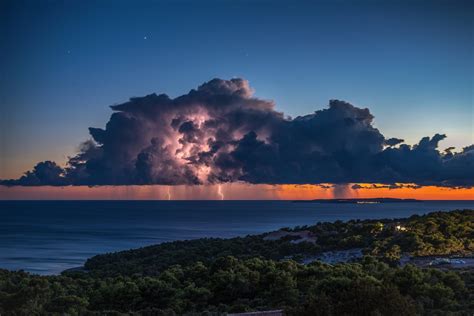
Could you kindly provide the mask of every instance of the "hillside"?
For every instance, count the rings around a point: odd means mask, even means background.
[[[376,256],[383,261],[392,264],[396,263],[403,254],[415,256],[444,255],[471,255],[474,251],[474,210],[459,210],[450,212],[436,212],[421,216],[415,215],[405,219],[363,220],[342,221],[318,223],[314,225],[281,229],[285,232],[280,239],[268,238],[272,233],[227,239],[214,238],[172,242],[120,252],[95,256],[86,261],[85,267],[93,274],[103,276],[128,275],[158,275],[163,269],[176,264],[185,265],[197,261],[209,263],[220,257],[231,256],[241,259],[257,257],[272,260],[279,260],[290,257],[298,261],[329,251],[361,248],[364,254]],[[315,242],[298,242],[299,236],[287,234],[294,232],[310,233]]]
[[[0,314],[5,315],[224,315],[231,312],[283,309],[287,315],[471,315],[474,310],[474,271],[468,268],[451,270],[431,268],[421,268],[411,264],[399,266],[398,261],[403,254],[422,255],[472,254],[474,241],[474,210],[464,210],[449,212],[439,212],[397,220],[372,220],[324,223],[233,239],[204,239],[174,242],[132,250],[96,256],[86,261],[86,271],[68,271],[59,276],[38,276],[19,271],[0,270]],[[353,258],[355,262],[327,264],[315,259],[304,265],[306,259],[324,252],[351,249],[359,246],[366,255],[362,258]]]

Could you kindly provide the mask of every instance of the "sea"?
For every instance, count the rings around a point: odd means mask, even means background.
[[[299,225],[309,225],[325,221],[360,219],[399,218],[436,211],[447,211],[457,209],[474,209],[474,201],[427,201],[403,203],[357,204],[317,203],[295,203],[291,201],[0,201],[0,269],[22,270],[37,274],[46,275],[58,274],[67,269],[82,266],[87,258],[98,254],[136,248],[176,240],[185,240],[206,237],[216,237],[227,238],[261,233],[285,227],[293,227]]]

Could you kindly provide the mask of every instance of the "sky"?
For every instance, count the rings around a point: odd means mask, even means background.
[[[63,164],[78,151],[78,144],[90,138],[88,127],[104,127],[111,114],[110,105],[126,102],[131,96],[143,96],[155,92],[177,97],[213,78],[228,79],[238,77],[248,79],[258,98],[274,101],[276,110],[292,117],[309,114],[326,107],[330,99],[341,99],[363,108],[368,107],[375,118],[374,125],[387,137],[403,138],[409,144],[415,144],[423,137],[438,133],[448,135],[440,144],[441,149],[453,146],[459,149],[474,143],[473,84],[473,28],[474,12],[472,2],[464,1],[175,1],[2,1],[0,13],[1,39],[0,114],[0,179],[19,177],[39,161],[50,160]],[[0,197],[7,197],[13,192],[2,189]]]

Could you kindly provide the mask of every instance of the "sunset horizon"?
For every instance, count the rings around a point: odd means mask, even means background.
[[[427,186],[418,188],[408,187],[391,188],[382,184],[360,184],[363,188],[352,189],[353,184],[342,185],[337,188],[331,187],[322,187],[318,185],[253,185],[242,183],[233,184],[190,186],[174,186],[158,185],[136,186],[111,186],[95,187],[81,186],[55,187],[51,186],[39,187],[8,187],[4,186],[0,188],[0,199],[11,200],[99,200],[237,200],[302,200],[325,199],[358,198],[388,198],[430,200],[474,200],[474,188],[461,188],[457,189]],[[219,195],[218,186],[222,187],[224,198]]]

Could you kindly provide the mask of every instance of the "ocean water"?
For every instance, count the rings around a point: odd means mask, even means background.
[[[0,201],[0,268],[12,270],[23,270],[39,274],[56,274],[66,269],[82,265],[87,258],[97,254],[145,246],[168,241],[209,237],[232,237],[265,232],[281,228],[315,223],[321,221],[378,218],[397,218],[434,211],[474,208],[474,201],[428,201],[409,203],[363,204],[295,203],[288,201]]]

